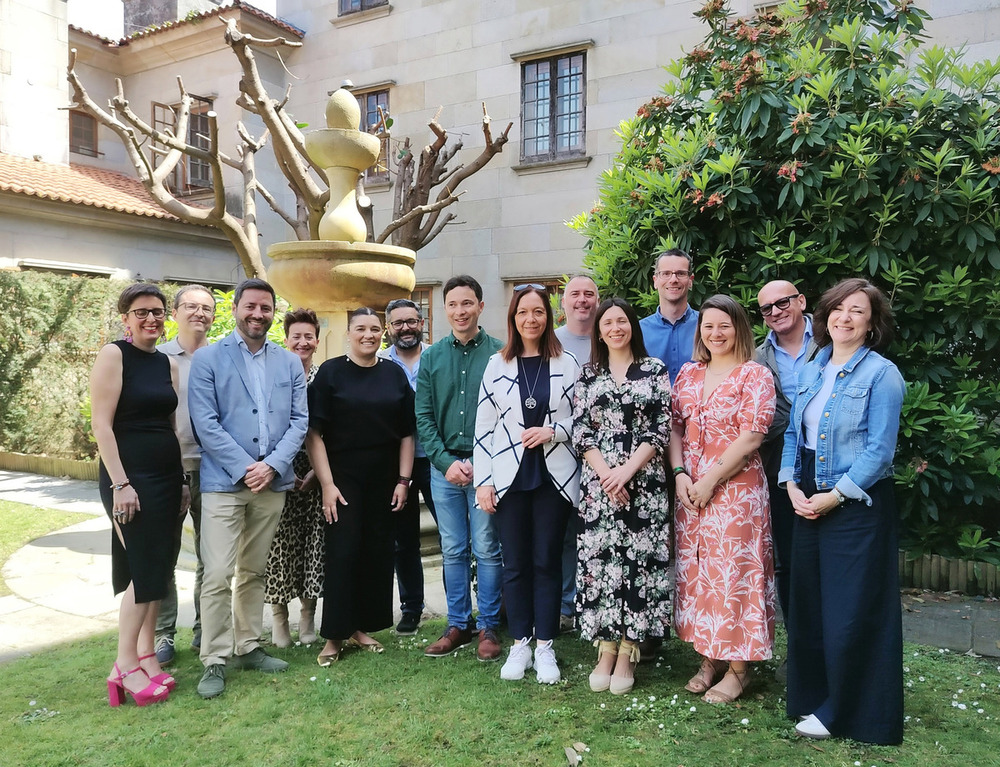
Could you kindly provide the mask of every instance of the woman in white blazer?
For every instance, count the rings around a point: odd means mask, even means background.
[[[539,284],[516,285],[508,311],[508,341],[489,361],[483,376],[477,413],[473,462],[478,505],[487,513],[495,514],[503,551],[503,588],[509,627],[516,640],[500,673],[503,680],[519,680],[534,665],[539,683],[555,684],[561,677],[551,642],[558,632],[562,585],[561,556],[566,526],[579,497],[580,464],[571,444],[573,393],[581,368],[573,355],[564,351],[554,332],[553,314],[545,288]],[[537,639],[533,663],[530,643],[531,637]]]

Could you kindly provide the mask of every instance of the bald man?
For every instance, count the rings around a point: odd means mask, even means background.
[[[811,317],[806,312],[806,299],[790,281],[776,280],[764,285],[758,295],[759,311],[770,332],[756,351],[756,360],[771,370],[775,378],[776,406],[774,420],[760,450],[768,480],[771,502],[771,517],[775,554],[775,571],[779,600],[783,616],[787,616],[789,587],[789,571],[793,510],[786,491],[777,485],[777,477],[783,445],[783,436],[788,424],[791,404],[794,400],[798,375],[804,364],[815,356],[817,349],[813,338]]]

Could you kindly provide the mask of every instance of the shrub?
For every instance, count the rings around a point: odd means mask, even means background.
[[[586,262],[605,295],[617,294],[650,309],[657,303],[650,284],[653,254],[668,247],[682,247],[694,256],[696,279],[693,301],[715,292],[730,293],[750,309],[763,282],[777,278],[792,280],[813,301],[829,286],[847,276],[866,275],[890,296],[900,333],[890,352],[908,383],[896,463],[900,509],[910,531],[978,523],[997,530],[1000,464],[1000,371],[995,361],[1000,331],[1000,290],[997,286],[1000,170],[999,61],[965,63],[960,52],[920,45],[926,14],[908,0],[816,0],[783,3],[778,13],[731,21],[723,0],[710,0],[697,13],[709,28],[704,42],[666,68],[675,79],[620,127],[622,147],[613,166],[601,179],[599,204],[570,223],[589,238]]]
[[[97,458],[90,425],[89,375],[99,347],[122,337],[122,326],[117,310],[117,297],[128,282],[96,278],[33,272],[0,271],[0,353],[0,450],[81,459]],[[208,339],[213,342],[232,332],[235,327],[232,309],[233,292],[214,291],[219,307]],[[269,336],[274,342],[282,343],[283,302],[281,298]],[[168,316],[164,334],[171,339],[176,333],[176,325]],[[179,285],[160,283],[170,302]]]

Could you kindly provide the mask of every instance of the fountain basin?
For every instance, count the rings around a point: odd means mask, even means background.
[[[273,243],[266,252],[272,263],[268,270],[268,279],[279,295],[291,302],[294,307],[307,307],[315,310],[321,321],[321,336],[315,359],[319,362],[344,353],[348,311],[366,305],[381,312],[391,299],[409,297],[415,286],[414,272],[415,254],[411,249],[365,242],[321,241],[296,241]]]

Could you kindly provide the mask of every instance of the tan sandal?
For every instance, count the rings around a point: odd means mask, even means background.
[[[611,682],[611,674],[601,674],[597,673],[595,665],[595,670],[589,676],[590,689],[595,692],[601,692],[609,689]],[[593,644],[598,648],[597,657],[597,665],[600,665],[603,654],[618,655],[618,642],[607,640],[595,640]]]
[[[345,641],[344,646],[360,649],[369,652],[379,654],[384,653],[384,647],[378,642],[374,640],[369,643],[363,643],[352,636],[352,637]]]
[[[684,687],[685,690],[697,694],[701,694],[707,691],[714,685],[719,674],[725,670],[727,664],[723,661],[718,661],[704,657],[698,672],[690,679]]]
[[[318,655],[317,660],[318,665],[325,668],[330,666],[333,663],[339,661],[342,653],[343,646],[339,646],[334,653],[326,653],[322,652]]]
[[[622,695],[626,694],[632,690],[634,685],[634,672],[641,655],[638,643],[628,640],[623,639],[619,646],[618,652],[619,658],[624,655],[630,664],[633,676],[628,678],[612,675],[609,688],[611,693],[617,695]]]
[[[723,681],[731,675],[737,682],[740,688],[738,693],[734,695],[717,689],[718,685],[709,690],[702,698],[705,702],[714,704],[719,703],[725,704],[733,702],[741,696],[749,685],[750,667],[748,666],[741,672],[737,672],[730,666],[723,678]]]

